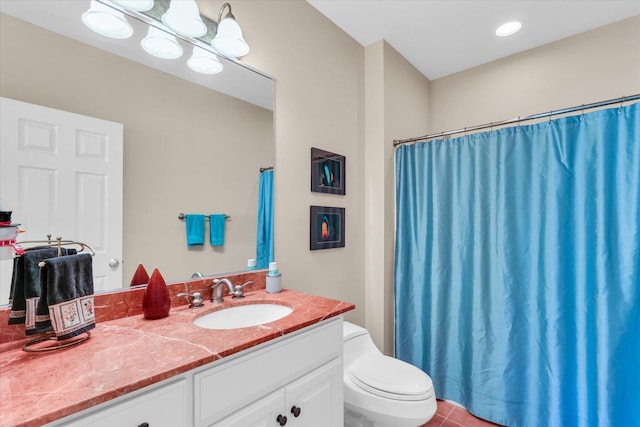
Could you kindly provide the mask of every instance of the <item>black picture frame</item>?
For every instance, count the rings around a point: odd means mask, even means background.
[[[310,250],[317,250],[324,249],[345,247],[345,208],[317,206],[310,206]]]
[[[311,191],[316,192],[342,195],[346,195],[346,160],[345,156],[311,147]]]

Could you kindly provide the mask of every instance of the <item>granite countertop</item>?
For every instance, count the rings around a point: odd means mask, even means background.
[[[97,323],[90,339],[76,346],[45,353],[27,353],[18,348],[10,348],[0,353],[0,426],[39,426],[171,377],[354,309],[353,304],[288,290],[275,294],[269,294],[260,289],[245,293],[245,299],[235,300],[226,297],[224,303],[216,304],[206,301],[204,307],[191,309],[184,305],[172,308],[167,318],[156,320],[145,320],[141,314]],[[193,319],[221,308],[262,302],[274,302],[288,306],[294,310],[291,314],[277,321],[257,326],[231,330],[211,330],[199,328],[193,324]]]

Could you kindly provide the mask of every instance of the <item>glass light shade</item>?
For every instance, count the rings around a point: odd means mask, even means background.
[[[175,36],[150,25],[148,35],[141,41],[141,45],[146,52],[159,58],[168,59],[173,59],[178,58],[182,55],[183,51],[182,47],[178,43]]]
[[[229,16],[226,16],[218,25],[217,32],[211,44],[214,49],[224,55],[237,58],[246,55],[250,49],[243,37],[241,29],[236,20]]]
[[[125,39],[131,37],[133,30],[131,26],[125,18],[122,12],[115,10],[110,7],[96,1],[91,0],[89,9],[82,14],[82,21],[86,26],[95,32],[104,36],[117,39]]]
[[[147,11],[153,8],[154,4],[154,0],[110,0],[114,3],[126,9],[137,11]]]
[[[191,37],[199,37],[206,34],[207,30],[206,26],[200,17],[199,11],[195,0],[171,0],[169,8],[161,17],[162,23],[179,34]]]
[[[501,25],[496,31],[496,35],[502,37],[511,35],[515,33],[520,30],[521,26],[522,26],[520,22],[514,21]]]
[[[193,71],[204,74],[215,74],[219,73],[223,70],[223,66],[216,55],[201,48],[194,46],[192,55],[187,64]]]

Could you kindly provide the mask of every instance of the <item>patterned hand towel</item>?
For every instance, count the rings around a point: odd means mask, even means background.
[[[65,340],[95,328],[93,273],[92,268],[92,256],[87,253],[53,258],[45,260],[45,265],[41,269],[40,276],[41,296],[37,309],[36,327],[42,331],[48,328],[52,328],[58,340]]]
[[[26,324],[26,334],[31,335],[38,332],[35,328],[36,308],[40,294],[40,283],[39,278],[40,270],[37,264],[47,258],[58,256],[58,248],[54,247],[37,247],[26,250],[24,255],[14,258],[10,297],[11,310],[9,314],[8,324]],[[60,248],[60,256],[72,255],[76,253],[75,249]]]

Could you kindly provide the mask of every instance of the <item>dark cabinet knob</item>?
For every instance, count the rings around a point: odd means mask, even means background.
[[[149,427],[149,423],[145,422],[142,423],[137,426],[138,427]]]
[[[294,417],[298,417],[299,416],[301,412],[301,408],[297,407],[298,406],[293,406],[291,409],[291,415],[292,413]]]
[[[282,415],[278,415],[277,419],[276,420],[279,424],[281,426],[285,426],[287,422],[287,417]]]

